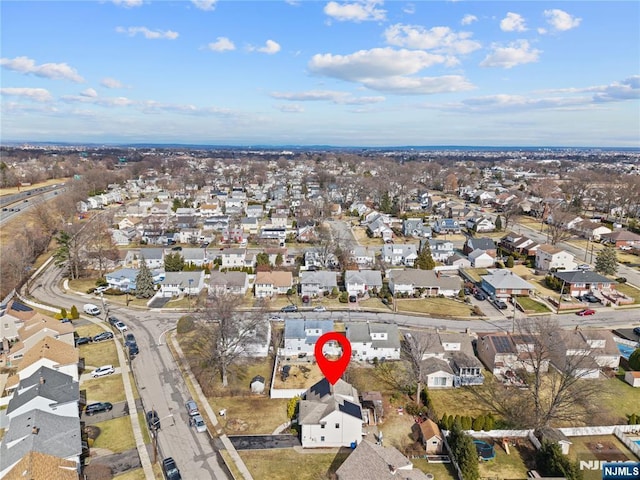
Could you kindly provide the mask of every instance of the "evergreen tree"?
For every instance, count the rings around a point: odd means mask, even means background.
[[[456,422],[449,433],[449,443],[453,454],[465,480],[479,480],[478,455],[475,446],[471,437],[463,432],[459,425]]]
[[[492,414],[490,412],[485,418],[484,430],[487,431],[493,430],[495,426],[495,420]]]
[[[514,266],[514,258],[513,256],[509,256],[507,259],[506,263],[506,267],[509,268],[513,268]]]
[[[185,267],[185,262],[183,257],[179,252],[175,252],[166,255],[164,261],[164,267],[166,272],[178,272],[182,271]]]
[[[416,260],[414,264],[414,268],[425,270],[433,270],[435,267],[435,262],[432,256],[430,246],[428,242],[426,242],[423,247],[420,251]]]
[[[618,265],[616,251],[611,247],[606,247],[599,252],[596,258],[595,267],[596,272],[600,273],[604,275],[613,275],[616,273]]]
[[[640,348],[636,348],[631,354],[628,361],[630,369],[634,371],[640,371]]]
[[[566,477],[567,480],[582,480],[583,476],[582,472],[578,467],[577,463],[571,462],[562,452],[560,446],[556,443],[552,443],[544,440],[540,449],[536,454],[536,463],[544,476]]]
[[[473,425],[472,427],[474,431],[480,431],[484,429],[485,421],[485,415],[481,415],[479,416],[473,420]]]
[[[270,266],[269,254],[265,252],[261,252],[256,255],[256,266],[259,267]]]
[[[70,318],[73,319],[78,319],[79,317],[79,313],[77,307],[74,305],[73,304],[70,310]]]
[[[385,191],[382,196],[380,202],[380,211],[383,213],[391,213],[392,207],[392,201],[388,191]]]
[[[281,253],[278,253],[275,259],[275,264],[278,268],[279,267],[282,265],[283,261],[283,257]]]
[[[155,293],[153,281],[153,277],[151,271],[147,265],[144,256],[141,256],[140,261],[140,268],[138,273],[136,277],[136,289],[135,293],[137,298],[151,298]]]
[[[501,215],[498,215],[494,223],[495,223],[495,229],[496,231],[500,231],[503,229],[502,220],[500,216]]]

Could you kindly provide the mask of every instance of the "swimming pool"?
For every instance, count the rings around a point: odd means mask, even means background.
[[[636,445],[640,446],[640,439],[638,440],[634,440],[633,443],[638,444]]]
[[[631,354],[635,349],[634,347],[628,346],[617,342],[617,346],[620,352],[621,356],[625,358],[625,359],[629,359],[629,358]]]

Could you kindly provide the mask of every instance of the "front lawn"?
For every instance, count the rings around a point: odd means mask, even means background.
[[[240,456],[255,479],[286,480],[293,478],[297,480],[316,480],[320,478],[330,478],[326,475],[334,474],[352,450],[346,448],[334,453],[317,453],[312,451],[300,453],[293,449],[280,449],[276,451],[248,450],[238,452]]]
[[[110,402],[114,404],[125,400],[125,394],[121,374],[113,374],[102,377],[83,381],[81,387],[82,390],[86,390],[87,399],[87,403],[100,402]]]
[[[471,317],[473,310],[471,305],[448,298],[432,297],[418,299],[396,299],[398,312],[406,312],[419,313],[429,315],[445,317]]]
[[[529,297],[517,297],[516,299],[517,303],[521,306],[524,311],[529,312],[542,313],[546,313],[550,312],[549,308],[546,306]]]
[[[95,440],[93,447],[106,449],[114,453],[120,453],[131,449],[136,448],[130,417],[128,416],[123,416],[95,424],[100,430],[100,433]]]
[[[85,344],[80,346],[80,357],[84,359],[86,372],[89,372],[95,368],[104,365],[112,365],[115,367],[119,367],[119,362],[116,347],[113,339],[98,342]]]
[[[616,284],[615,289],[621,293],[625,294],[625,295],[634,299],[634,304],[640,304],[640,290],[630,285],[626,284]]]

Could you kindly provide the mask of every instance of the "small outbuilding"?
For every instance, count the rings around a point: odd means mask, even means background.
[[[412,431],[414,439],[423,445],[427,454],[432,455],[440,455],[443,450],[443,436],[437,424],[429,419],[427,419],[419,423],[414,423],[412,427]]]
[[[625,374],[625,381],[630,385],[633,387],[640,387],[640,371],[627,371]]]
[[[250,384],[251,392],[256,394],[260,394],[264,392],[265,388],[265,378],[259,375],[257,375],[251,380]]]

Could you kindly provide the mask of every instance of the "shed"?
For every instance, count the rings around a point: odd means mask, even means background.
[[[570,447],[572,443],[567,436],[558,429],[547,427],[541,429],[536,432],[536,437],[542,442],[546,440],[552,443],[556,443],[560,446],[561,450],[564,455],[568,455]]]
[[[625,374],[625,381],[630,385],[633,387],[640,387],[640,371],[627,371]]]
[[[250,384],[251,392],[253,393],[260,394],[264,392],[265,388],[265,378],[259,375],[257,375],[251,380]]]

